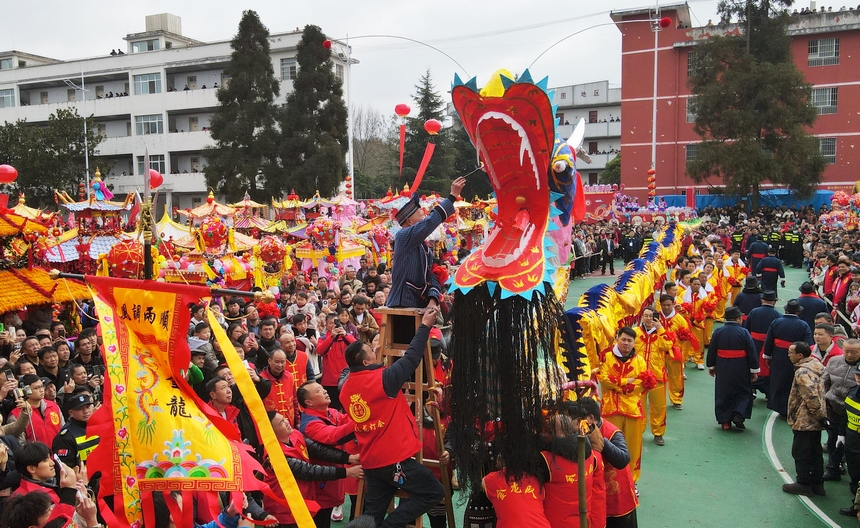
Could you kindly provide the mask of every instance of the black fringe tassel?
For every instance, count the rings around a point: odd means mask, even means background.
[[[453,445],[460,485],[471,490],[479,490],[483,475],[496,469],[490,453],[501,458],[509,478],[519,478],[526,474],[535,475],[543,461],[540,454],[542,423],[542,407],[560,401],[562,392],[556,380],[543,383],[543,393],[539,366],[556,364],[554,344],[556,331],[563,315],[563,308],[554,295],[533,294],[531,302],[515,295],[501,301],[498,287],[492,296],[484,283],[466,294],[457,293],[454,301],[453,334],[449,349],[453,364],[450,404],[451,420],[447,433]]]

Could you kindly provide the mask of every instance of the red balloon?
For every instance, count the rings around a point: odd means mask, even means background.
[[[8,184],[13,182],[17,179],[18,173],[17,169],[9,165],[0,165],[0,183]]]
[[[149,173],[150,181],[150,186],[153,190],[159,187],[163,184],[163,177],[158,171],[154,169],[150,169]]]
[[[669,27],[670,26],[672,22],[670,18],[668,17],[664,17],[659,20],[659,26],[664,29]]]
[[[328,39],[325,39],[322,44],[325,49],[331,49],[332,45],[332,41]]]
[[[395,106],[395,113],[399,116],[401,117],[405,117],[411,112],[411,108],[407,105],[402,103]]]
[[[429,119],[424,124],[424,128],[427,133],[431,135],[437,135],[442,127],[442,123],[435,119]]]

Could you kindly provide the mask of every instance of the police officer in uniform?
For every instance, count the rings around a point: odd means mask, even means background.
[[[64,464],[74,468],[86,463],[87,458],[99,443],[99,436],[88,436],[86,432],[87,424],[94,411],[93,401],[89,393],[84,392],[75,395],[68,399],[66,404],[69,415],[69,419],[53,441],[52,450]]]
[[[731,250],[732,252],[736,250],[741,251],[744,239],[744,232],[738,225],[735,229],[731,235],[732,245]]]

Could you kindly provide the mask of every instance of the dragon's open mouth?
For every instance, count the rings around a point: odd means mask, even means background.
[[[482,261],[489,267],[498,268],[506,266],[518,260],[529,245],[536,230],[527,205],[522,198],[516,199],[524,191],[541,190],[541,179],[532,147],[526,129],[510,116],[499,112],[491,111],[479,118],[475,135],[477,148],[483,160],[498,200],[498,219],[483,248]],[[518,145],[518,157],[510,159],[510,148],[506,148],[501,156],[495,156],[501,145],[508,147]],[[484,138],[491,138],[491,145],[485,144]]]
[[[465,127],[477,149],[497,198],[496,223],[481,247],[472,254],[455,278],[457,284],[467,285],[479,279],[501,281],[506,288],[514,291],[533,288],[543,280],[543,240],[549,220],[550,196],[547,179],[548,168],[553,145],[553,115],[545,93],[533,85],[514,84],[500,97],[485,97],[463,86],[454,88],[454,100]]]

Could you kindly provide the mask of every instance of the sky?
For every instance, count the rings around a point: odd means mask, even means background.
[[[349,105],[371,107],[390,115],[398,102],[410,104],[415,85],[428,69],[436,89],[446,97],[455,72],[465,81],[476,75],[481,87],[493,71],[503,67],[519,74],[556,41],[580,31],[543,55],[530,69],[535,81],[549,75],[550,87],[608,80],[611,86],[621,86],[620,31],[611,23],[610,11],[655,6],[640,0],[607,0],[592,3],[581,0],[557,3],[516,0],[439,0],[424,2],[409,0],[249,0],[242,2],[222,0],[148,0],[144,2],[50,2],[50,8],[38,9],[25,2],[6,2],[0,22],[0,51],[13,49],[63,60],[105,55],[115,48],[126,49],[125,34],[145,31],[145,15],[168,12],[181,17],[183,35],[205,42],[230,40],[236,32],[243,9],[254,9],[271,33],[286,32],[312,24],[319,25],[327,36],[337,39],[351,38],[353,58],[360,62],[352,67],[352,79]],[[716,0],[689,0],[693,26],[704,26],[709,19],[716,19]],[[367,35],[392,35],[421,41],[442,51],[400,39],[371,37]]]

